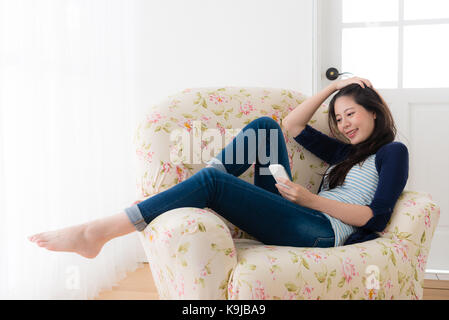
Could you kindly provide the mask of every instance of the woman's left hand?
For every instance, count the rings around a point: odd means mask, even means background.
[[[302,186],[298,184],[296,184],[291,181],[287,179],[280,178],[280,182],[290,187],[289,189],[282,186],[283,185],[275,184],[275,185],[282,196],[287,199],[297,204],[308,207],[312,201],[315,195],[311,192]]]

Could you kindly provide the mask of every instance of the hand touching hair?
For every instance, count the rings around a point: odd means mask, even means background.
[[[393,142],[396,136],[396,127],[391,113],[388,106],[384,100],[372,86],[368,80],[359,78],[352,78],[340,82],[340,86],[336,86],[341,88],[330,101],[329,108],[328,124],[331,132],[336,138],[347,143],[348,141],[346,137],[339,132],[337,125],[337,121],[335,113],[335,103],[339,97],[343,96],[352,98],[356,104],[360,105],[368,111],[376,114],[374,129],[371,135],[365,140],[359,143],[351,145],[351,150],[347,159],[335,166],[329,174],[329,187],[333,188],[339,185],[343,184],[345,178],[350,169],[355,165],[363,161],[369,156],[376,153],[381,147],[388,143]],[[343,88],[341,84],[346,84]]]

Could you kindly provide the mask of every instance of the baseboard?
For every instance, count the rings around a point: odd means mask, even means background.
[[[437,228],[434,235],[432,242],[428,260],[426,267],[426,273],[428,269],[429,270],[437,270],[445,272],[449,272],[449,256],[447,246],[449,242],[449,228],[441,226]]]

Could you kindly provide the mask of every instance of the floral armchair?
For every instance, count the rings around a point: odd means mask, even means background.
[[[161,299],[422,299],[425,268],[434,231],[439,219],[439,208],[429,194],[405,190],[398,200],[389,224],[377,239],[358,244],[329,248],[305,248],[265,245],[230,223],[209,208],[180,208],[166,212],[151,222],[144,231],[139,233],[159,295]],[[219,151],[209,133],[218,130],[224,139],[222,148],[248,123],[257,117],[268,116],[281,123],[281,119],[306,98],[302,93],[284,89],[224,87],[188,89],[169,97],[150,109],[146,117],[137,128],[135,138],[139,168],[137,187],[142,200],[167,189],[189,177],[203,167],[207,161]],[[317,193],[321,177],[328,165],[306,150],[284,132],[294,181]],[[308,124],[327,134],[327,106],[322,105]],[[188,133],[193,142],[189,144],[176,142],[176,133]],[[253,184],[254,169],[252,165],[240,178]]]

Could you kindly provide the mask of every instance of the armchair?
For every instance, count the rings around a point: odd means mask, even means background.
[[[439,219],[439,208],[429,194],[405,190],[396,205],[390,222],[377,239],[358,244],[329,248],[302,248],[267,245],[260,242],[208,208],[180,208],[166,212],[152,221],[145,230],[139,233],[159,295],[161,299],[422,299],[424,273],[434,231]],[[188,89],[169,97],[150,109],[146,117],[138,126],[135,137],[138,168],[137,188],[142,200],[167,189],[189,177],[203,167],[208,160],[218,152],[217,141],[213,141],[210,128],[218,130],[224,138],[223,148],[248,123],[256,118],[268,116],[281,123],[281,119],[306,98],[302,93],[284,89],[224,87]],[[316,193],[327,164],[306,150],[284,131],[292,171],[293,181]],[[327,134],[327,106],[322,105],[308,124]],[[191,159],[185,144],[175,143],[173,132],[189,133],[200,148],[193,148]],[[253,184],[254,169],[252,165],[240,178]]]

